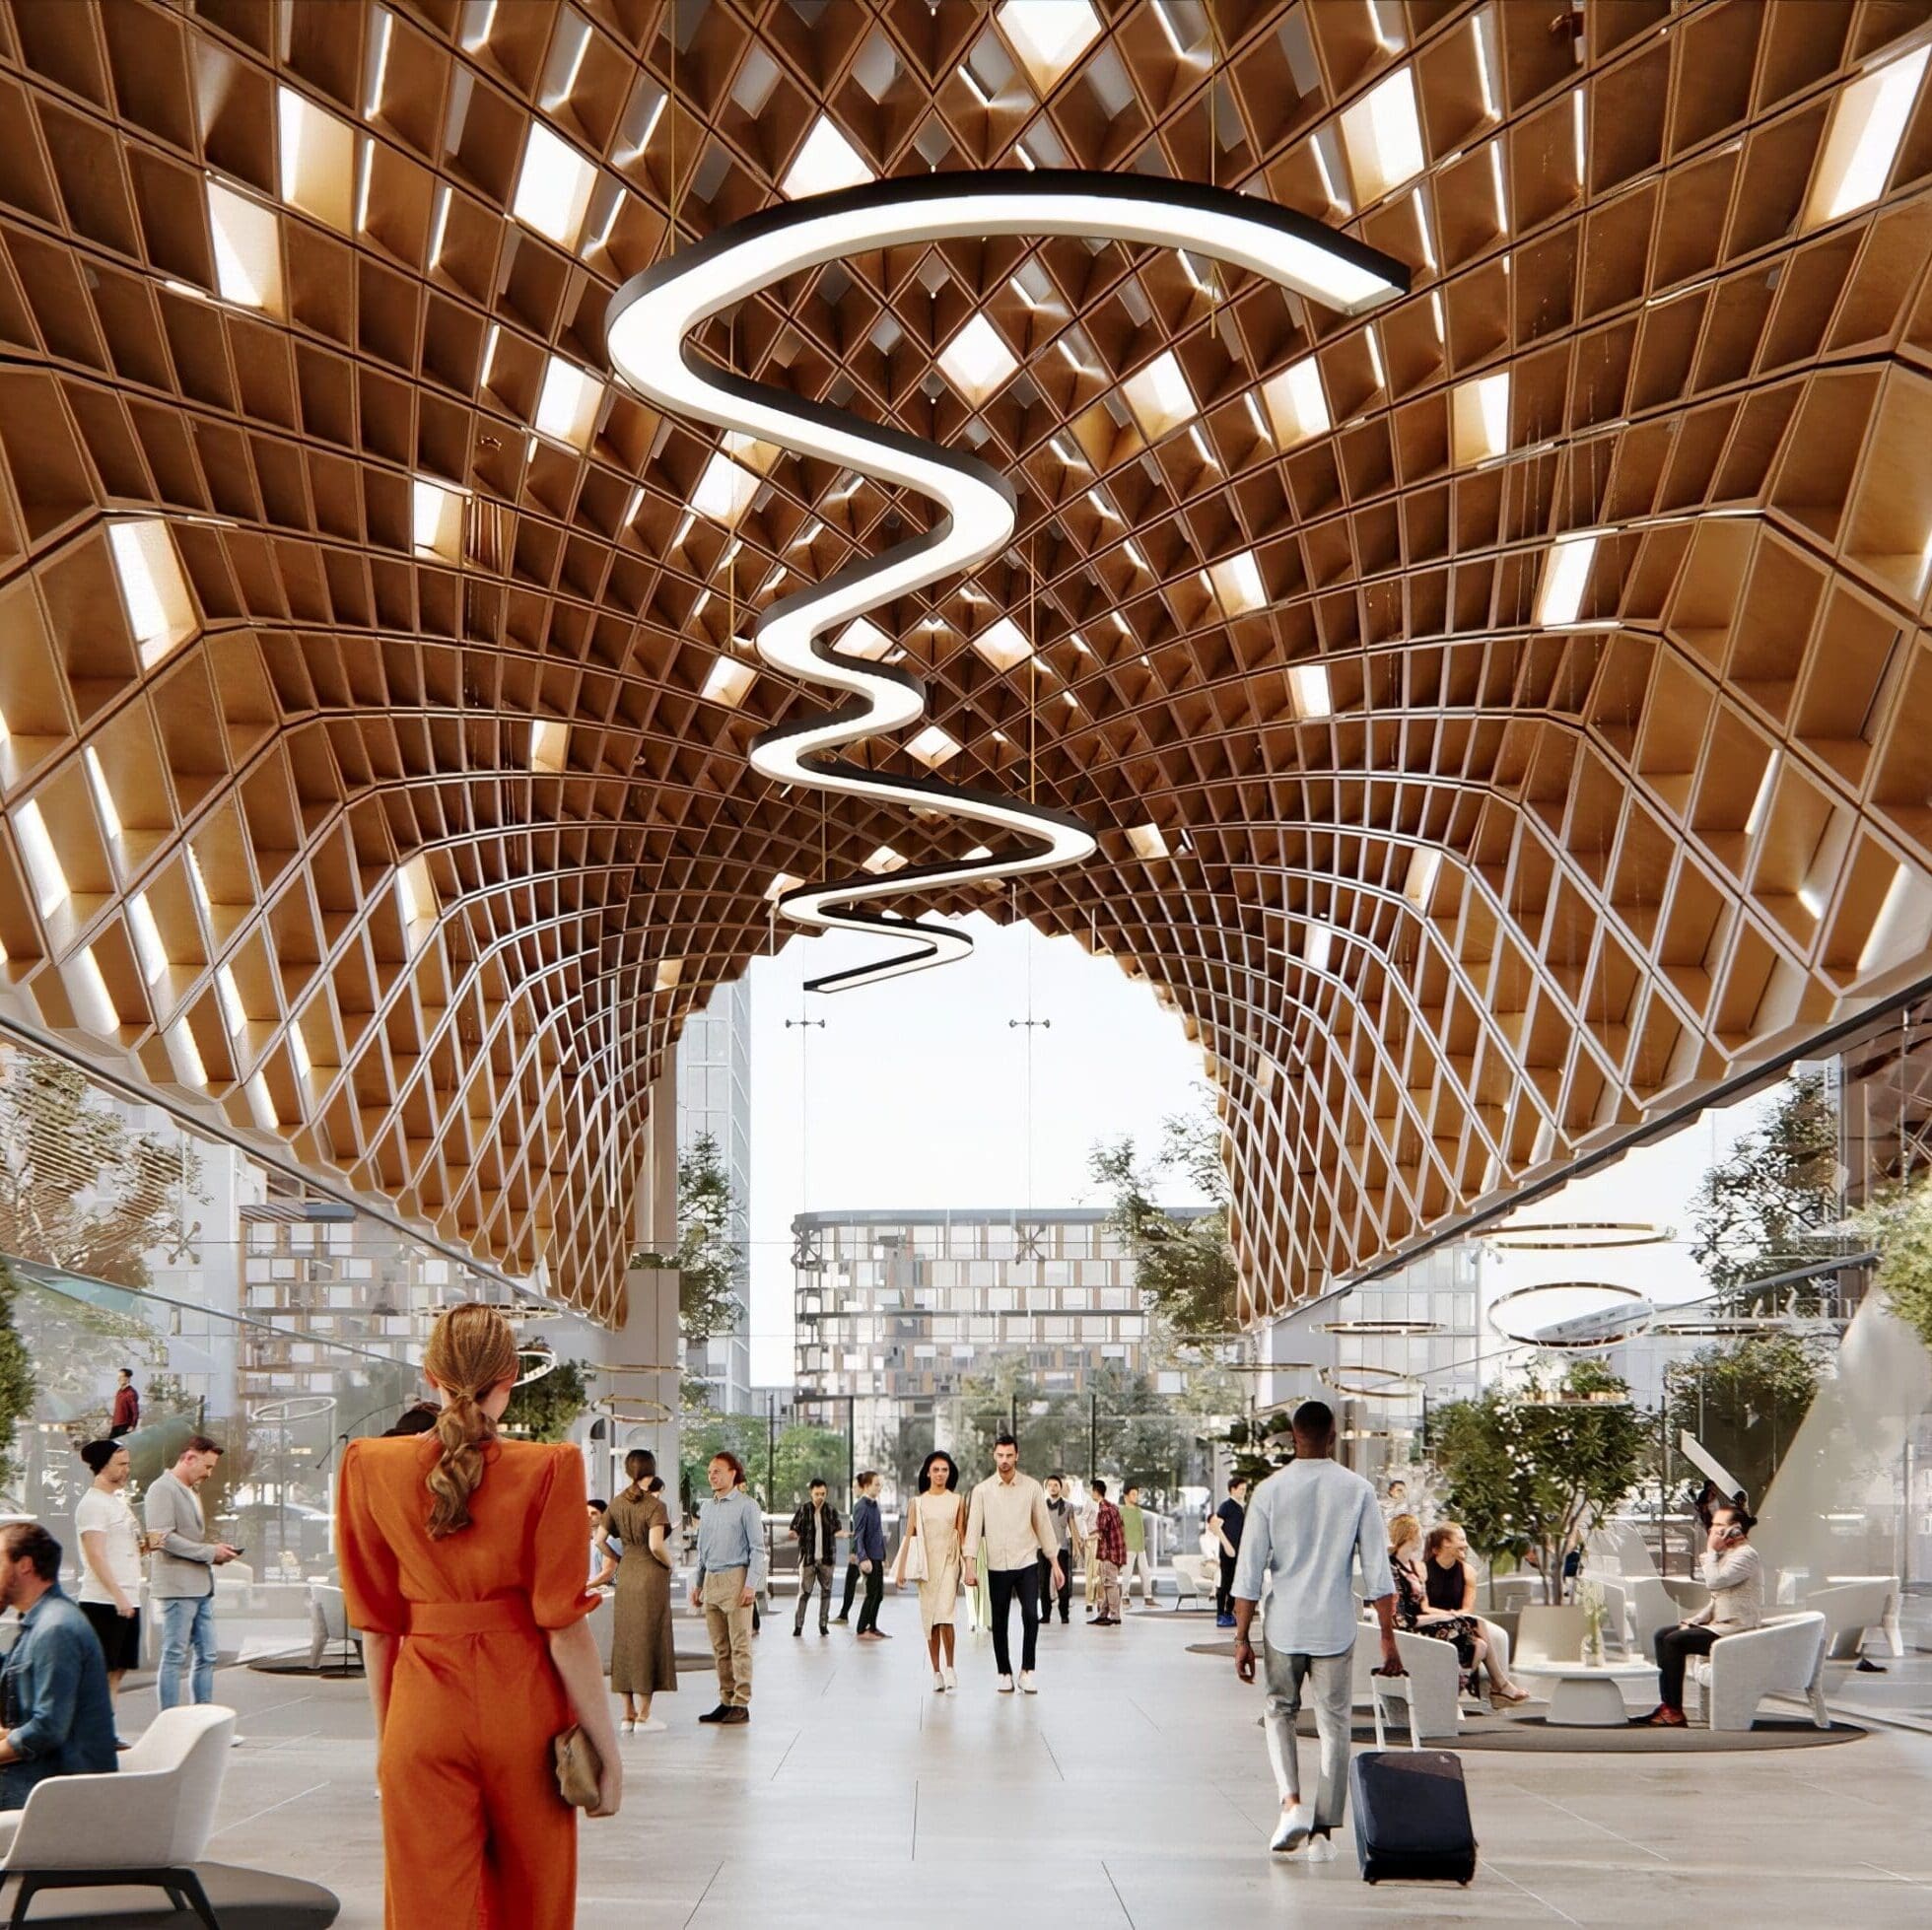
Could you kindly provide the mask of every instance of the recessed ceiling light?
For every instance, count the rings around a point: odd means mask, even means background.
[[[1150,441],[1162,438],[1198,414],[1198,406],[1180,365],[1171,351],[1163,351],[1155,360],[1122,383],[1122,391],[1143,435]]]
[[[539,719],[533,724],[530,749],[530,763],[532,771],[550,774],[561,774],[567,765],[570,731],[568,724],[561,720]]]
[[[109,841],[118,843],[123,834],[123,828],[99,752],[92,744],[83,752],[83,765],[103,830]]]
[[[418,556],[433,556],[453,564],[461,560],[464,501],[464,493],[419,476],[412,480],[412,549]]]
[[[566,248],[576,248],[597,175],[590,161],[539,120],[531,122],[512,207],[514,217]]]
[[[1430,847],[1416,847],[1412,852],[1403,889],[1405,899],[1418,909],[1425,909],[1438,874],[1441,861],[1441,851]]]
[[[1406,65],[1397,69],[1341,115],[1341,131],[1358,203],[1375,201],[1422,172],[1425,164],[1413,71]]]
[[[20,849],[34,888],[36,906],[42,919],[48,918],[66,904],[71,894],[71,888],[59,861],[39,804],[30,800],[13,811],[12,816]]]
[[[827,116],[820,115],[781,183],[781,192],[790,198],[828,192],[873,180],[874,172]]]
[[[1928,59],[1928,46],[1922,46],[1871,70],[1841,92],[1834,102],[1802,226],[1808,229],[1867,206],[1884,194]]]
[[[1215,592],[1227,614],[1245,613],[1265,606],[1268,597],[1253,550],[1243,550],[1209,565],[1209,572]]]
[[[1088,471],[1091,467],[1084,459],[1070,436],[1063,433],[1051,437],[1049,446],[1053,453],[1066,467]]]
[[[1308,920],[1304,929],[1303,956],[1310,969],[1319,972],[1326,971],[1329,967],[1334,944],[1335,933],[1331,927],[1319,920]]]
[[[1282,449],[1289,449],[1330,429],[1331,419],[1316,359],[1311,355],[1295,363],[1263,385],[1263,395],[1275,429],[1275,440]]]
[[[218,292],[223,300],[242,306],[279,311],[282,286],[279,224],[274,212],[211,179],[207,182],[206,193]]]
[[[908,741],[907,748],[912,755],[930,768],[937,769],[959,753],[961,744],[935,723],[929,725]]]
[[[891,639],[867,618],[862,617],[854,620],[835,640],[835,648],[845,654],[872,660],[884,660],[894,654],[896,647]]]
[[[1539,627],[1559,628],[1575,623],[1581,609],[1598,540],[1596,533],[1583,533],[1558,538],[1548,552],[1537,599],[1535,620]]]
[[[702,695],[707,699],[729,708],[736,708],[748,693],[754,681],[755,673],[751,664],[726,656],[720,656],[715,661],[702,689]]]
[[[396,872],[397,893],[405,928],[414,937],[437,919],[440,907],[437,891],[425,856],[417,854],[400,865]]]
[[[1089,0],[1005,0],[994,16],[1043,97],[1070,70],[1101,31],[1101,24]]]
[[[1328,670],[1325,664],[1314,663],[1290,666],[1288,673],[1290,696],[1297,721],[1311,721],[1327,718],[1333,714],[1333,704]]]
[[[709,460],[691,497],[692,510],[712,520],[727,526],[735,523],[755,497],[759,487],[758,479],[724,454],[715,452]]]
[[[1509,448],[1510,378],[1507,370],[1459,384],[1452,393],[1452,458],[1457,466],[1467,466],[1503,454]]]
[[[279,180],[281,199],[343,233],[353,233],[357,131],[348,123],[316,107],[293,89],[278,87]]]
[[[603,385],[584,370],[554,354],[548,359],[533,425],[539,434],[582,450],[589,447],[603,393]]]
[[[992,664],[1002,670],[1008,670],[1032,658],[1034,654],[1029,644],[1009,617],[1002,616],[971,639],[973,649]]]
[[[1126,835],[1130,846],[1136,857],[1147,862],[1169,858],[1169,848],[1160,827],[1156,823],[1150,822],[1129,828]]]
[[[144,669],[152,669],[193,633],[197,617],[173,543],[165,521],[158,518],[115,519],[108,523],[109,550],[128,622]]]
[[[1472,33],[1476,49],[1480,100],[1484,116],[1493,119],[1499,115],[1498,64],[1495,12],[1493,5],[1480,10],[1472,19]]]
[[[655,989],[658,991],[673,990],[680,982],[684,960],[680,958],[661,958],[656,967]]]
[[[907,860],[888,845],[881,845],[863,862],[862,868],[871,874],[880,875],[905,867]]]
[[[938,368],[956,389],[970,401],[977,404],[987,399],[1017,370],[1018,362],[984,314],[976,311],[937,358]]]

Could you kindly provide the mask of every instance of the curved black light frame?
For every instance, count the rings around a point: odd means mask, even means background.
[[[782,895],[777,905],[798,924],[916,938],[916,948],[808,982],[808,991],[846,990],[966,956],[973,940],[951,927],[854,906],[919,889],[1018,876],[1084,861],[1097,846],[1093,832],[1070,813],[930,777],[884,776],[831,754],[840,748],[919,722],[927,714],[924,684],[914,673],[837,652],[822,636],[892,599],[977,566],[1011,540],[1015,493],[991,465],[845,410],[747,379],[702,357],[687,338],[711,318],[770,285],[830,259],[873,249],[953,239],[1059,234],[1178,247],[1252,270],[1342,313],[1362,313],[1408,291],[1409,273],[1400,263],[1304,216],[1249,195],[1189,182],[1079,171],[980,171],[888,179],[772,207],[725,227],[626,282],[610,302],[608,351],[616,374],[655,405],[928,494],[942,507],[932,527],[767,608],[752,635],[765,663],[848,696],[834,709],[764,732],[750,748],[753,767],[778,782],[953,813],[1031,843],[971,859],[803,884]]]

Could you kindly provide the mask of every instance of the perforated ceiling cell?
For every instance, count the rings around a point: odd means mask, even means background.
[[[811,704],[744,652],[751,612],[926,521],[925,503],[653,413],[612,381],[601,335],[610,293],[671,247],[823,180],[982,166],[1126,169],[1251,188],[1409,263],[1413,293],[1360,322],[1205,261],[1074,241],[953,242],[831,264],[746,304],[709,345],[751,375],[967,449],[1005,471],[1021,503],[1010,553],[878,618],[875,645],[927,678],[932,730],[869,747],[882,766],[1035,793],[1101,830],[1098,860],[1020,889],[1019,911],[1153,983],[1219,1083],[1249,1311],[1278,1307],[1506,1197],[1917,979],[1932,931],[1932,313],[1928,6],[1894,0],[1638,0],[1583,10],[1449,0],[1095,0],[1091,37],[1025,6],[893,0],[275,7],[262,0],[17,2],[0,15],[0,963],[14,1009],[258,1133],[602,1316],[618,1314],[650,1087],[686,1015],[770,939],[773,880],[822,876],[820,805],[752,776],[750,736]],[[965,852],[975,835],[942,819],[841,806],[825,828],[831,869]]]

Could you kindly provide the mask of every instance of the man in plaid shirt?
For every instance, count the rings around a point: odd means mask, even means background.
[[[1120,1574],[1127,1557],[1124,1523],[1119,1508],[1108,1499],[1105,1481],[1096,1480],[1089,1484],[1097,1506],[1095,1536],[1101,1591],[1100,1612],[1094,1619],[1094,1625],[1121,1625]]]

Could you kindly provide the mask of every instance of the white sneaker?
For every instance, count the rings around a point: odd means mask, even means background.
[[[667,1731],[667,1724],[660,1719],[654,1717],[637,1722],[635,1726],[637,1733],[662,1733]]]
[[[943,1671],[944,1688],[949,1691],[957,1689],[956,1674],[953,1666],[949,1664],[944,1666]]]
[[[997,1679],[997,1686],[1000,1693],[1012,1693],[1014,1689],[1013,1678],[1007,1674],[1001,1674]]]
[[[1020,1676],[1018,1685],[1021,1691],[1028,1694],[1038,1693],[1034,1671],[1023,1671]]]
[[[1336,1860],[1340,1853],[1331,1837],[1325,1835],[1311,1835],[1304,1850],[1302,1860],[1312,1863],[1324,1863]]]
[[[1308,1841],[1312,1826],[1312,1815],[1305,1805],[1298,1803],[1283,1810],[1270,1842],[1271,1852],[1284,1853],[1298,1850]]]
[[[620,1724],[620,1734],[629,1735],[636,1732],[638,1725],[634,1718],[624,1718]]]
[[[944,1692],[946,1686],[944,1672],[936,1669],[933,1674],[933,1692]]]

